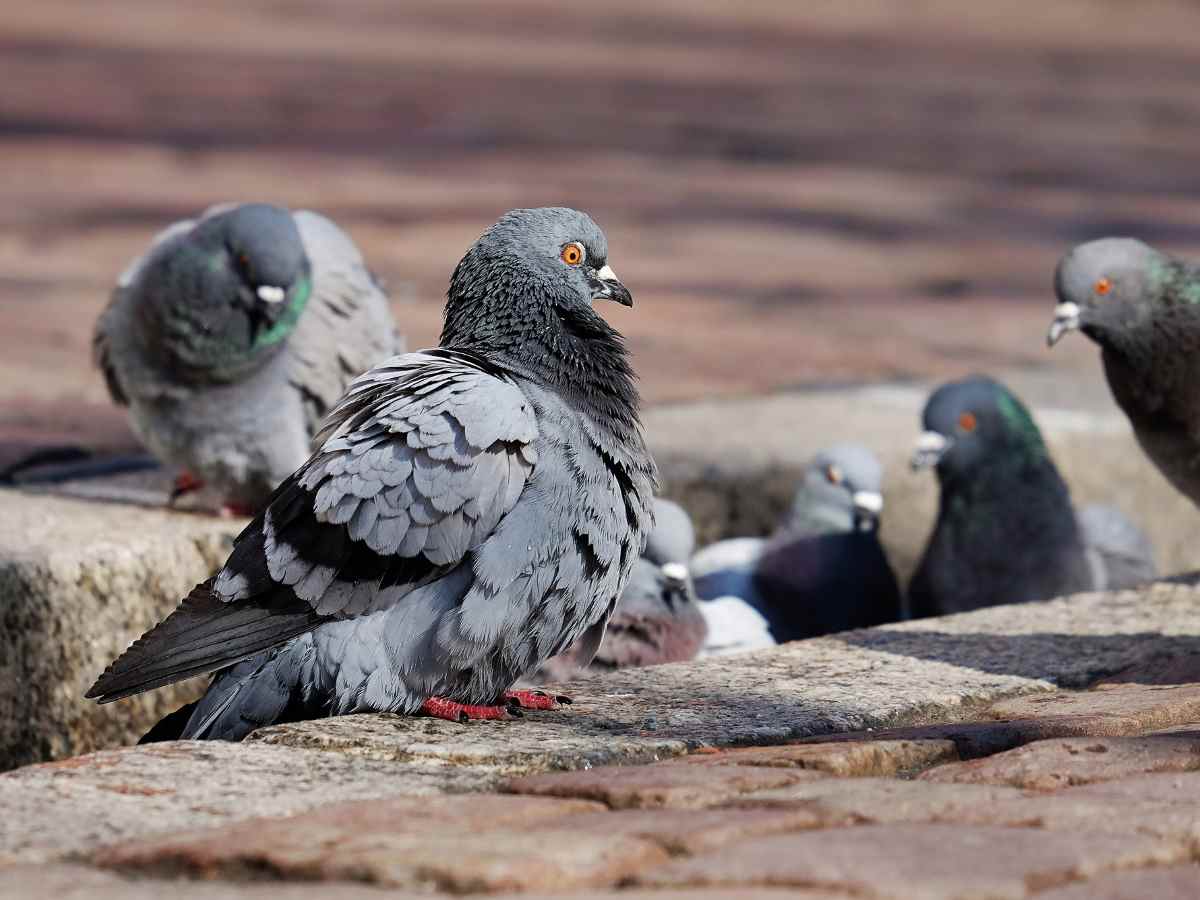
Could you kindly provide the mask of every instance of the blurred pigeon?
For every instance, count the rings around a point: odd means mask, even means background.
[[[636,561],[598,650],[590,662],[577,658],[574,647],[546,662],[540,674],[544,680],[564,681],[582,669],[609,670],[691,660],[696,657],[704,645],[707,632],[706,620],[699,609],[685,566],[674,561],[658,566],[643,556]]]
[[[877,536],[878,518],[883,508],[881,465],[869,450],[857,444],[837,444],[820,452],[808,465],[796,497],[779,530],[769,540],[703,550],[704,560],[692,563],[698,594],[705,599],[738,596],[767,620],[770,633],[778,643],[899,620],[902,612],[900,590]],[[709,561],[723,553],[731,564],[714,569]],[[713,627],[711,641],[724,640]]]
[[[1093,504],[1078,510],[1077,519],[1084,541],[1093,577],[1093,589],[1098,590],[1121,590],[1144,584],[1157,578],[1158,572],[1153,557],[1153,549],[1147,535],[1122,512],[1114,507],[1098,504]]]
[[[695,549],[695,532],[690,516],[679,504],[664,498],[655,498],[655,526],[650,535],[643,556],[651,562],[660,565],[671,563],[687,564]]]
[[[1200,504],[1200,346],[1200,270],[1130,238],[1107,238],[1078,245],[1061,258],[1054,275],[1058,306],[1046,340],[1053,346],[1069,331],[1080,330],[1099,345],[1110,391],[1131,422],[1141,447],[1166,478],[1193,502]]]
[[[594,653],[652,523],[656,471],[642,438],[634,376],[622,338],[591,307],[595,299],[633,305],[630,295],[608,265],[605,236],[587,215],[562,208],[511,211],[483,234],[452,274],[440,347],[393,358],[355,380],[317,433],[315,454],[275,492],[268,506],[240,535],[225,566],[108,668],[87,695],[105,702],[219,668],[207,693],[174,729],[157,729],[153,736],[236,740],[263,724],[365,711],[418,712],[450,719],[504,718],[511,704],[552,708],[550,696],[507,691],[516,680],[583,636],[582,659]]]
[[[914,617],[935,616],[1000,604],[1042,600],[1090,589],[1094,582],[1082,534],[1072,507],[1069,493],[1028,410],[1007,388],[987,377],[975,376],[943,385],[930,396],[923,414],[924,432],[919,438],[913,458],[914,469],[935,465],[941,488],[939,512],[934,530],[909,586],[909,602]]]
[[[700,656],[724,655],[744,652],[776,645],[768,621],[758,609],[766,607],[754,581],[754,568],[767,542],[764,538],[734,538],[720,541],[703,548],[693,557],[690,567],[697,594],[700,598],[699,609],[707,621],[708,635]]]
[[[264,204],[226,205],[211,208],[198,219],[178,222],[159,233],[148,251],[127,267],[94,331],[94,351],[114,402],[129,406],[131,425],[146,446],[163,462],[183,467],[176,493],[205,485],[217,491],[230,508],[246,512],[260,508],[277,485],[307,459],[312,433],[353,377],[402,349],[384,294],[349,237],[328,219],[309,211],[293,212]]]

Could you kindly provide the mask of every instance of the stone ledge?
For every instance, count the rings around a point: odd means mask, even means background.
[[[240,526],[237,522],[131,506],[34,495],[0,489],[0,688],[0,770],[49,758],[61,758],[101,747],[133,743],[148,724],[197,695],[198,681],[146,694],[118,705],[98,706],[82,697],[96,677],[129,643],[174,608],[179,599],[223,561]]]

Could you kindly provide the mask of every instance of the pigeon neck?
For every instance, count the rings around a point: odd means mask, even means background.
[[[476,305],[476,314],[468,318],[448,312],[440,344],[444,347],[465,349],[480,354],[509,370],[555,390],[575,407],[585,410],[620,433],[638,429],[639,396],[623,338],[590,307],[574,308],[548,304],[522,308],[522,319],[501,311],[515,308],[506,303],[493,313]]]

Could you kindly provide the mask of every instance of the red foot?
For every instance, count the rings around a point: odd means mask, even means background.
[[[174,481],[173,487],[170,494],[168,503],[172,504],[181,497],[187,494],[201,490],[204,486],[204,482],[188,471],[184,470],[179,473]]]
[[[431,697],[422,704],[421,711],[428,715],[438,718],[456,722],[464,723],[470,720],[498,720],[510,718],[509,707],[502,705],[465,705],[441,697]]]
[[[512,690],[504,692],[503,699],[511,706],[533,710],[554,710],[561,704],[570,704],[574,701],[569,697],[562,695],[554,695],[538,690]]]

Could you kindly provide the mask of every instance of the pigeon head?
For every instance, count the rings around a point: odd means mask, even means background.
[[[473,344],[513,347],[513,343],[540,333],[557,319],[563,329],[588,336],[589,327],[603,321],[592,310],[592,300],[607,299],[632,307],[632,298],[608,264],[608,249],[605,235],[588,215],[566,207],[511,210],[481,236],[455,269],[449,290],[442,344]]]
[[[608,244],[602,231],[588,215],[566,207],[510,210],[480,237],[455,268],[449,287],[441,345],[482,353],[543,383],[555,385],[605,417],[620,420],[632,428],[638,402],[624,344],[619,334],[592,308],[594,300],[610,300],[632,307],[632,297],[608,264]]]
[[[147,311],[164,352],[176,366],[223,380],[232,379],[258,364],[292,332],[307,303],[311,288],[310,264],[293,218],[287,210],[263,204],[246,204],[212,211],[199,220],[180,242],[151,260],[140,282],[157,295]]]
[[[695,534],[693,525],[689,515],[680,505],[672,501],[660,497],[655,499],[654,506],[655,524],[648,538],[643,557],[658,565],[674,564],[687,564],[695,548]]]
[[[1070,331],[1080,330],[1103,346],[1151,326],[1150,317],[1155,305],[1170,294],[1161,290],[1170,279],[1171,262],[1146,244],[1132,238],[1105,238],[1077,245],[1061,259],[1055,271],[1054,284],[1057,301],[1054,318],[1047,335],[1047,342],[1051,347]]]
[[[875,530],[883,507],[882,486],[882,467],[870,450],[860,444],[846,443],[833,445],[817,454],[805,469],[803,480],[784,525],[784,530],[809,534],[842,533],[857,530]]]
[[[940,386],[930,397],[923,412],[923,433],[918,440],[911,460],[914,470],[936,465],[939,478],[944,482],[975,475],[987,468],[1010,464],[1022,466],[1048,460],[1049,456],[1040,432],[1027,408],[1002,384],[983,376],[974,376]]]

